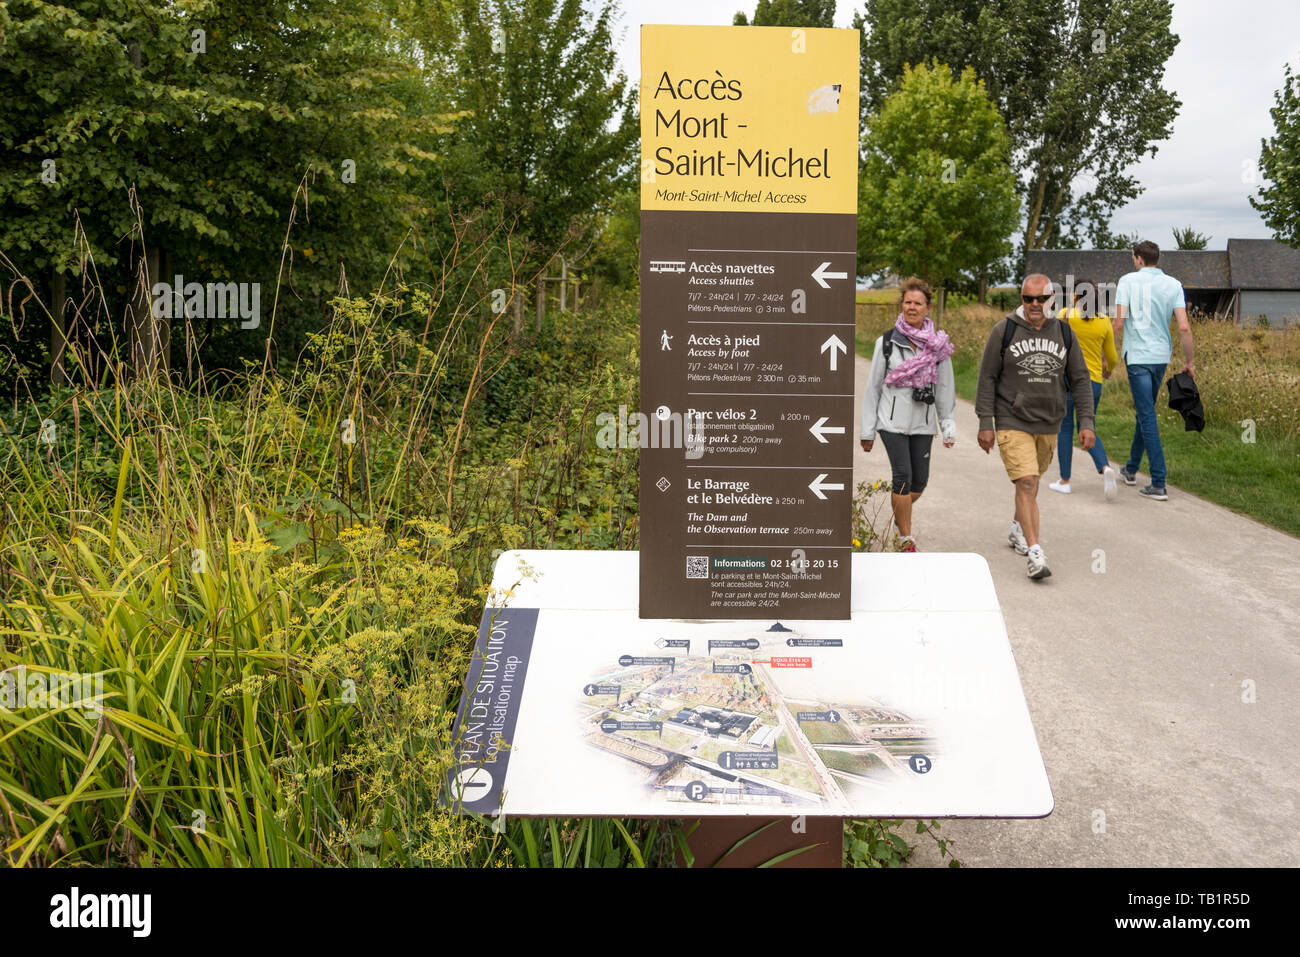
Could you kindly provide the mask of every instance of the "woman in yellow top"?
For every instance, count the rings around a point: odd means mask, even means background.
[[[1099,294],[1095,283],[1083,279],[1074,286],[1072,308],[1062,311],[1057,317],[1069,322],[1082,350],[1090,374],[1094,403],[1094,414],[1100,399],[1103,379],[1108,379],[1118,364],[1112,322],[1103,314],[1098,314]],[[1060,479],[1048,487],[1063,494],[1071,494],[1070,484],[1072,449],[1076,426],[1075,408],[1072,396],[1067,393],[1065,414],[1058,437],[1058,457]],[[1105,499],[1113,501],[1117,493],[1117,474],[1110,464],[1099,435],[1095,444],[1088,450],[1098,471],[1102,476]]]

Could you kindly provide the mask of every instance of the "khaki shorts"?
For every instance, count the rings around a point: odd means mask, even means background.
[[[1033,434],[1017,430],[997,430],[996,435],[999,452],[1011,481],[1016,482],[1019,478],[1044,475],[1053,459],[1053,453],[1057,440],[1057,434]]]

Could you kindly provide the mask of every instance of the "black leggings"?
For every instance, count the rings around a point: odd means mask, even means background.
[[[892,489],[895,494],[921,493],[927,485],[930,467],[930,453],[933,435],[910,435],[881,431],[878,434],[885,447],[892,469]]]

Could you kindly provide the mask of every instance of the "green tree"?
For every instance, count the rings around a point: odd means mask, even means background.
[[[1202,250],[1207,248],[1210,236],[1196,231],[1191,225],[1181,228],[1174,227],[1172,231],[1177,250]]]
[[[188,22],[174,11],[143,3],[84,2],[60,4],[8,3],[8,24],[0,53],[0,143],[0,248],[18,264],[38,295],[61,300],[66,276],[81,274],[84,265],[100,271],[132,299],[125,331],[133,333],[132,358],[139,365],[156,366],[163,343],[156,329],[140,322],[148,291],[136,214],[128,199],[128,189],[150,202],[147,224],[166,223],[172,233],[210,232],[213,227],[193,199],[194,182],[172,138],[190,139],[183,127],[199,113],[214,118],[251,111],[256,105],[217,92],[194,90]],[[41,340],[24,334],[26,343]]]
[[[290,255],[283,260],[285,286],[275,328],[261,327],[257,340],[274,333],[279,355],[295,355],[312,325],[322,322],[323,305],[343,288],[371,291],[379,287],[407,232],[419,226],[434,203],[430,186],[437,135],[448,121],[436,88],[423,76],[413,42],[401,21],[389,15],[387,0],[318,0],[305,4],[290,0],[223,2],[208,19],[207,52],[198,57],[198,89],[231,90],[259,105],[245,123],[224,123],[204,131],[208,140],[190,162],[203,180],[199,195],[221,215],[216,241],[193,243],[176,258],[234,279],[259,280],[269,292],[280,272],[290,210],[294,210]],[[410,264],[417,259],[408,246],[396,265]]]
[[[1300,247],[1300,76],[1295,75],[1289,64],[1285,68],[1282,88],[1275,93],[1275,105],[1270,110],[1275,129],[1275,136],[1261,141],[1260,169],[1267,182],[1258,190],[1258,197],[1250,197],[1251,204],[1258,211],[1277,239],[1295,247]]]
[[[1139,195],[1142,186],[1129,172],[1136,159],[1169,137],[1180,101],[1161,86],[1165,65],[1179,39],[1170,30],[1172,11],[1169,0],[867,0],[864,12],[853,21],[864,33],[862,48],[862,104],[865,116],[875,111],[899,82],[906,64],[937,59],[950,65],[954,73],[973,66],[1007,123],[1012,141],[1012,164],[1020,182],[1024,209],[1023,250],[1053,245],[1068,231],[1076,234],[1104,227],[1112,211]],[[1074,184],[1083,180],[1090,185],[1076,194]]]
[[[476,205],[485,197],[498,197],[517,219],[517,235],[528,243],[527,260],[536,267],[545,263],[559,247],[588,234],[607,215],[616,193],[635,184],[635,151],[639,133],[635,90],[616,69],[611,29],[615,12],[614,0],[603,0],[593,12],[584,11],[582,0],[450,0],[444,5],[417,5],[414,26],[432,69],[446,79],[456,120],[440,144],[448,193],[455,204]]]
[[[1143,237],[1139,232],[1119,233],[1112,233],[1108,226],[1104,226],[1093,232],[1092,238],[1092,248],[1103,250],[1131,250],[1133,246],[1142,241]]]
[[[640,193],[634,186],[619,193],[613,202],[611,211],[602,224],[593,252],[592,274],[611,286],[636,287],[639,283],[640,249]]]
[[[1009,252],[1008,237],[1016,226],[1019,209],[1005,125],[973,70],[967,67],[955,80],[946,66],[906,67],[898,89],[886,99],[878,115],[870,118],[862,144],[863,166],[859,182],[859,270],[865,272],[887,267],[903,275],[916,274],[937,288],[955,281],[963,270],[980,270]]]
[[[259,355],[271,328],[267,320],[251,331],[230,320],[171,337],[171,322],[150,315],[151,288],[159,280],[256,282],[267,288],[262,311],[268,321],[290,210],[298,206],[287,269],[292,293],[282,297],[286,308],[310,314],[337,286],[344,261],[353,279],[376,280],[422,203],[412,188],[428,159],[438,116],[414,58],[380,0],[299,2],[283,0],[159,4],[135,0],[86,0],[60,3],[9,2],[0,55],[0,143],[0,249],[55,307],[51,355],[61,334],[63,284],[93,270],[103,294],[92,339],[121,338],[116,317],[125,314],[131,360],[143,372],[199,339],[224,338],[226,361],[241,352]]]
[[[836,0],[759,0],[752,21],[742,12],[736,13],[733,24],[739,26],[775,26],[829,28],[834,26]]]

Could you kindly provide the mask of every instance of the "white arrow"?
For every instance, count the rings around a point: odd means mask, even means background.
[[[808,429],[821,444],[828,444],[827,439],[823,438],[824,434],[843,434],[845,431],[845,427],[833,427],[825,425],[829,417],[823,416]]]
[[[829,289],[830,285],[824,280],[829,279],[848,279],[847,272],[831,272],[827,271],[831,264],[830,262],[823,262],[812,272],[811,276],[824,288]]]
[[[837,351],[847,354],[847,347],[837,335],[833,334],[821,345],[820,351],[824,353],[829,349],[831,350],[830,359],[830,371],[837,371]]]
[[[836,490],[844,490],[844,485],[841,483],[826,483],[822,481],[828,477],[826,473],[821,473],[813,480],[808,487],[816,494],[819,499],[825,500],[827,496],[823,494],[823,490],[831,491]]]

